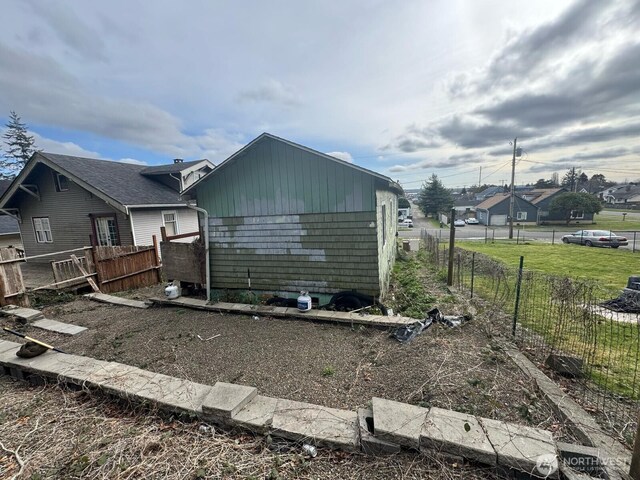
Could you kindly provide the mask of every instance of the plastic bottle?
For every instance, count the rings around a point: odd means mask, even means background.
[[[312,306],[312,300],[311,298],[306,291],[302,291],[299,293],[301,293],[297,300],[297,304],[299,311],[304,312],[311,310]]]

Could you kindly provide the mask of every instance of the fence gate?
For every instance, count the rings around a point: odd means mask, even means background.
[[[12,304],[28,307],[30,304],[25,288],[22,274],[20,266],[22,259],[15,248],[0,248],[0,306]]]

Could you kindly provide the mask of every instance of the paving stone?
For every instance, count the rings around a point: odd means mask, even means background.
[[[542,457],[551,459],[556,457],[556,449],[554,440],[550,432],[544,430],[507,423],[492,419],[478,418],[497,454],[497,461],[498,465],[509,467],[532,474],[543,473],[538,471],[536,463]],[[557,472],[548,476],[548,478],[557,478]]]
[[[202,408],[203,412],[206,416],[221,420],[230,419],[235,415],[257,395],[257,389],[254,387],[231,384],[223,382],[216,382],[205,399]]]
[[[60,322],[53,320],[47,319],[44,319],[33,322],[33,326],[42,329],[59,333],[63,334],[74,335],[86,330],[87,328],[71,324]]]
[[[99,302],[136,308],[143,309],[149,308],[149,304],[143,301],[136,300],[124,298],[96,292],[97,293],[89,293],[84,296],[88,298]]]
[[[13,354],[12,358],[6,360],[8,365],[21,369],[26,372],[42,374],[53,378],[57,377],[60,369],[64,368],[65,364],[61,362],[61,358],[66,355],[49,350],[38,356],[31,358],[21,358]]]
[[[480,424],[474,416],[450,410],[432,407],[426,417],[420,440],[421,449],[425,448],[459,456],[482,463],[490,465],[496,465],[496,453]]]
[[[429,409],[375,397],[372,400],[372,407],[374,422],[374,433],[375,437],[410,448],[420,449],[420,438],[426,417]]]
[[[29,321],[44,317],[41,311],[33,309],[22,307],[6,307],[0,310],[0,314],[7,316],[12,315],[17,316],[24,319]]]
[[[563,442],[557,442],[556,444],[560,460],[566,466],[578,472],[585,473],[597,478],[603,478],[604,471],[603,462],[600,456],[601,453],[599,449],[593,447],[571,444]]]
[[[109,362],[93,359],[89,357],[84,357],[71,355],[67,355],[64,359],[60,359],[65,366],[61,367],[58,376],[58,380],[79,385],[84,386],[91,374],[105,367]]]
[[[86,383],[92,387],[96,387],[106,392],[125,398],[133,398],[139,390],[143,389],[157,374],[131,366],[114,362],[107,362],[100,368],[96,369],[89,374],[86,379]]]
[[[136,398],[150,401],[156,404],[160,407],[166,409],[194,414],[202,413],[202,406],[205,398],[211,391],[212,387],[208,385],[204,385],[186,380],[159,374],[155,374],[151,380],[133,394]]]
[[[376,438],[370,430],[373,425],[373,413],[371,409],[367,408],[361,408],[357,410],[358,418],[358,423],[360,438],[360,443],[362,451],[368,455],[387,455],[399,453],[401,449],[399,445]],[[368,418],[371,423],[371,427],[368,423]]]
[[[6,340],[0,340],[0,353],[11,350],[19,348],[21,345],[20,343],[8,341]]]
[[[256,395],[249,403],[232,417],[233,422],[238,424],[243,427],[261,433],[265,433],[271,427],[278,399],[259,395]]]
[[[22,345],[17,343],[12,346],[8,348],[6,345],[0,352],[0,365],[12,366],[14,359],[17,359],[16,353],[21,346]]]
[[[359,450],[359,431],[357,423],[357,412],[342,410],[301,402],[279,399],[273,417],[272,430],[273,434],[295,441],[302,441],[355,452]]]

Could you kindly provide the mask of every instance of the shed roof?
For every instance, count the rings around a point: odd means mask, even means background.
[[[345,161],[302,145],[265,132],[240,149],[214,168],[213,170],[183,191],[183,195],[194,190],[200,184],[207,179],[223,170],[233,163],[247,150],[259,142],[266,138],[281,142],[319,156],[328,160],[370,175],[387,182],[390,188],[399,194],[403,193],[402,187],[390,178],[377,172],[365,168]]]
[[[481,209],[489,209],[494,206],[497,205],[503,201],[510,198],[510,194],[504,194],[502,195],[495,195],[486,199],[477,205],[476,206],[476,210]]]

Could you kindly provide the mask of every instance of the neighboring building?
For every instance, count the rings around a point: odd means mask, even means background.
[[[543,189],[535,189],[522,196],[538,207],[538,224],[566,224],[566,220],[561,214],[550,212],[550,205],[557,196],[568,191],[566,188],[561,187],[557,188]],[[593,223],[594,213],[573,212],[570,222],[575,224],[586,223]]]
[[[37,152],[31,158],[0,199],[0,209],[18,217],[24,248],[27,256],[57,252],[89,245],[150,245],[154,234],[160,237],[160,227],[165,226],[169,235],[197,231],[198,227],[197,213],[186,206],[186,201],[180,198],[180,189],[191,173],[214,168],[207,159],[196,162],[176,162],[168,166],[150,167],[125,163]]]
[[[616,207],[631,208],[640,207],[640,185],[633,183],[623,185],[618,185],[610,188],[598,194],[601,200],[608,204],[615,205]]]
[[[324,301],[333,293],[343,290],[353,290],[372,295],[380,295],[386,292],[396,253],[398,195],[402,194],[401,188],[388,177],[272,135],[264,133],[227,159],[206,176],[185,191],[184,196],[196,198],[199,206],[207,210],[209,217],[211,287],[214,292],[229,289],[247,290],[249,286],[248,275],[254,291],[285,294],[295,297],[303,289]]]
[[[479,201],[483,201],[494,196],[498,195],[502,195],[509,192],[509,186],[493,186],[489,187],[475,195],[475,199]],[[516,194],[522,194],[533,189],[533,187],[524,185],[516,185],[515,190]]]
[[[19,225],[17,219],[12,215],[7,212],[0,211],[0,248],[13,247],[22,249],[22,242],[20,234]],[[0,197],[8,189],[11,184],[11,180],[4,180],[0,180]]]
[[[472,217],[471,213],[475,212],[476,206],[481,202],[472,197],[466,196],[462,196],[454,201],[454,207],[456,210],[456,214],[457,218],[467,218]]]
[[[489,226],[504,226],[508,224],[510,208],[510,194],[503,194],[501,195],[496,195],[485,200],[476,206],[476,217],[480,223]],[[538,208],[530,202],[515,194],[514,200],[513,219],[513,224],[535,224],[537,221],[537,216]]]

